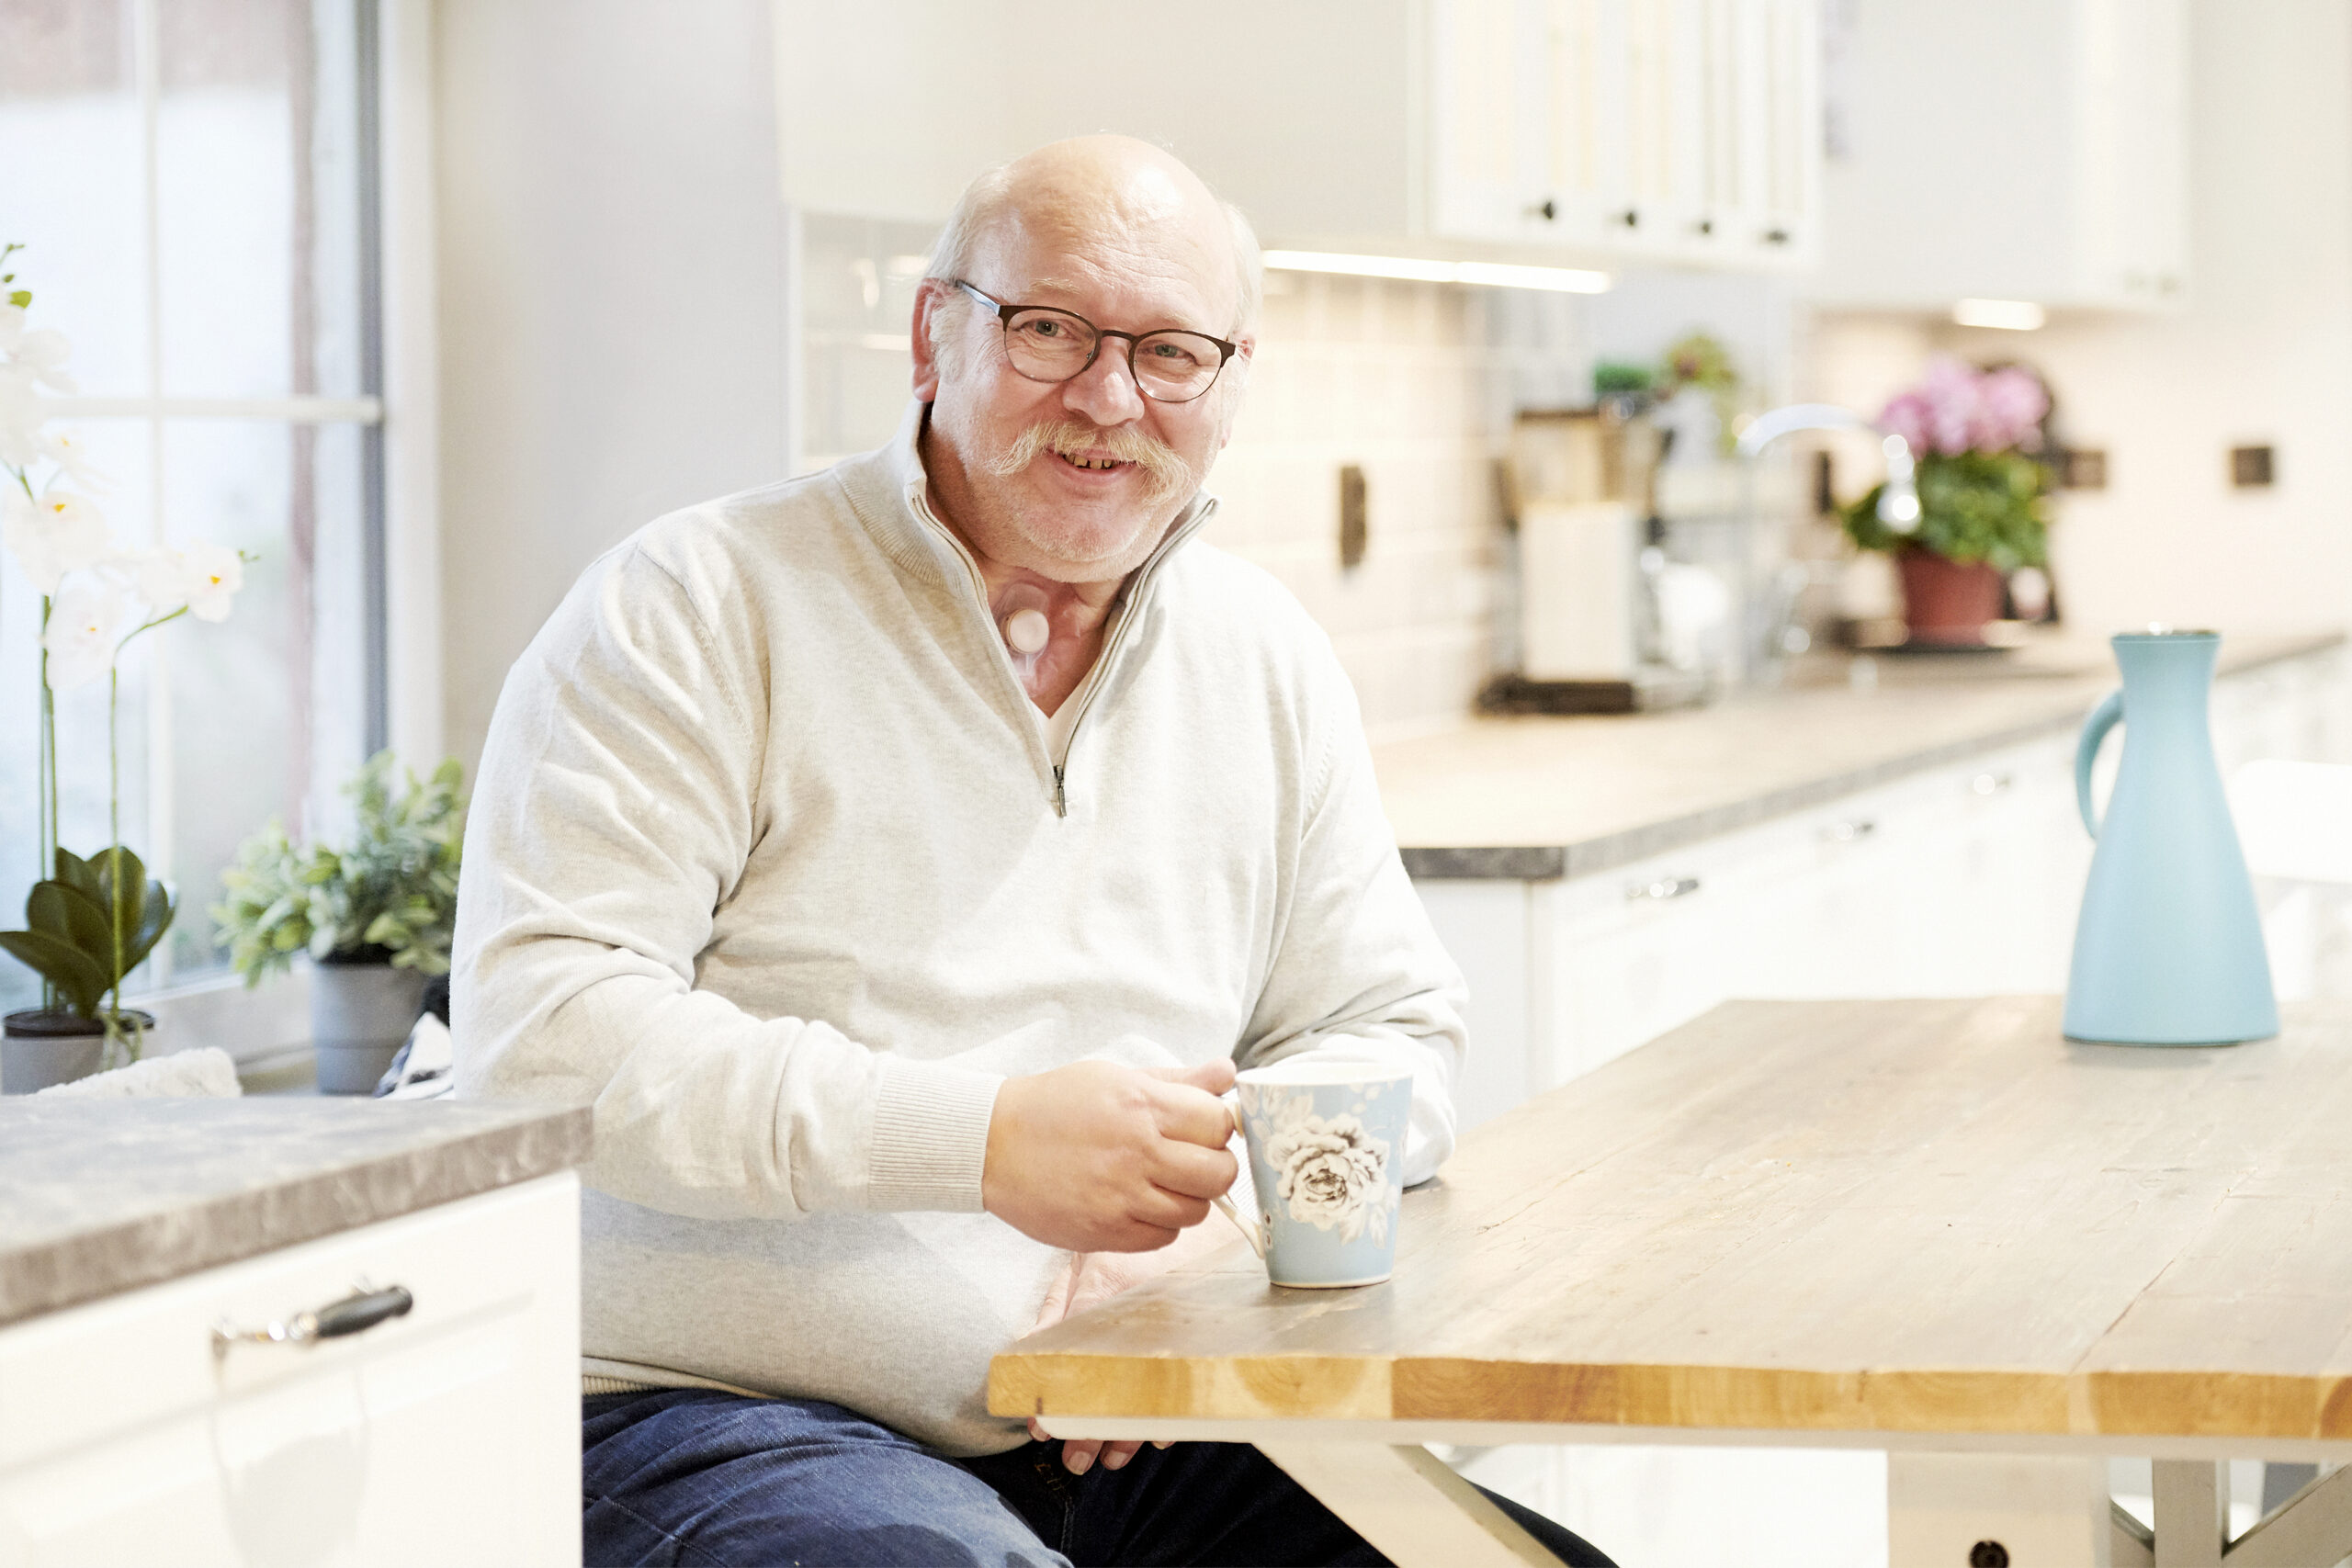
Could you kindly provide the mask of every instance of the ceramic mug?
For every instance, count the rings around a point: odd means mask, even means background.
[[[1239,1116],[1259,1202],[1259,1215],[1245,1219],[1224,1196],[1216,1201],[1264,1259],[1272,1283],[1292,1287],[1331,1288],[1377,1283],[1390,1278],[1395,1258],[1404,1152],[1413,1089],[1411,1068],[1301,1060],[1242,1071],[1237,1078]]]

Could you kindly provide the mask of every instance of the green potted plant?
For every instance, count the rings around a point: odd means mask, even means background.
[[[1920,518],[1914,533],[1896,535],[1876,514],[1882,485],[1843,510],[1845,531],[1860,549],[1892,552],[1902,580],[1909,639],[1917,645],[1983,646],[1987,626],[2000,616],[2006,575],[2020,567],[2047,565],[2047,500],[2053,476],[2040,457],[2051,400],[2038,376],[2019,366],[1982,370],[1939,355],[1916,387],[1892,399],[1880,417],[1880,429],[1904,436],[1916,455]]]
[[[160,942],[176,913],[174,897],[121,840],[119,728],[120,657],[135,638],[184,616],[222,622],[243,583],[243,555],[211,544],[129,551],[118,547],[89,492],[105,487],[73,437],[48,425],[42,388],[70,393],[69,343],[60,333],[28,327],[28,289],[8,289],[16,276],[0,272],[0,465],[6,485],[0,505],[0,539],[40,596],[38,877],[28,897],[24,930],[0,932],[0,946],[42,977],[42,1006],[8,1013],[0,1031],[0,1092],[26,1093],[140,1057],[154,1019],[122,1004],[123,983]],[[61,819],[55,694],[101,677],[107,681],[108,846],[85,858],[59,843]],[[0,246],[0,268],[20,246]]]
[[[225,898],[211,910],[232,965],[251,986],[307,953],[311,961],[311,1011],[320,1089],[333,1094],[371,1091],[418,1017],[424,980],[448,972],[463,829],[462,770],[455,759],[445,761],[425,782],[408,772],[404,789],[394,792],[392,752],[374,755],[345,790],[355,802],[355,833],[347,847],[296,846],[276,820],[247,840],[223,877]]]

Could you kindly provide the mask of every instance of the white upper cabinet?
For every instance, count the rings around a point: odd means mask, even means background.
[[[1565,249],[1570,253],[1740,268],[1804,265],[1813,259],[1819,184],[1820,108],[1816,10],[1813,0],[1433,0],[1429,15],[1430,231],[1435,237]]]
[[[2187,0],[1838,0],[1840,67],[1831,90],[1839,143],[1825,166],[1822,262],[1805,291],[1825,305],[1940,310],[1965,298],[2024,300],[2046,306],[2155,310],[2181,304],[2187,288]]]
[[[786,198],[820,210],[934,222],[977,170],[1055,137],[1111,129],[1163,141],[1250,215],[1268,245],[1608,266],[1640,260],[1738,269],[1804,265],[1813,257],[1820,186],[1819,0],[1199,0],[1180,9],[1019,0],[899,8],[775,0],[780,159]]]

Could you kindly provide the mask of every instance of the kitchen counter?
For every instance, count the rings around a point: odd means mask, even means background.
[[[390,1102],[284,1100],[15,1100],[0,1101],[0,1325],[558,1172],[585,1161],[590,1145],[590,1110],[487,1101]]]
[[[1853,680],[1854,655],[1818,655],[1793,661],[1783,687],[1744,693],[1709,708],[1624,716],[1487,717],[1374,750],[1375,772],[1409,872],[1419,878],[1553,879],[1610,869],[1928,770],[2070,729],[2120,680],[2104,641],[2041,641],[2007,653],[1872,657],[1870,682]],[[2224,637],[2219,672],[2225,678],[2341,648],[2342,634]]]

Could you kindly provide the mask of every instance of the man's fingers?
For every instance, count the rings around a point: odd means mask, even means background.
[[[1219,1150],[1229,1143],[1234,1129],[1231,1111],[1216,1095],[1196,1086],[1174,1082],[1156,1095],[1158,1122],[1161,1136]]]
[[[1208,1214],[1208,1201],[1153,1186],[1129,1203],[1128,1216],[1131,1220],[1171,1233],[1181,1232],[1203,1222]]]
[[[1071,1290],[1080,1267],[1080,1258],[1074,1255],[1069,1265],[1057,1274],[1041,1304],[1032,1332],[1046,1327],[1069,1314]]]
[[[1103,1444],[1102,1440],[1069,1439],[1064,1443],[1063,1461],[1066,1468],[1073,1474],[1083,1474],[1093,1463]]]
[[[1236,1067],[1229,1059],[1220,1058],[1210,1062],[1189,1067],[1164,1067],[1146,1069],[1150,1076],[1198,1089],[1213,1096],[1222,1095],[1233,1087]]]
[[[1097,1219],[1091,1225],[1084,1245],[1089,1251],[1113,1253],[1142,1253],[1155,1251],[1174,1242],[1182,1232],[1181,1225],[1150,1224],[1132,1217],[1110,1218]]]
[[[1155,1184],[1172,1192],[1204,1201],[1228,1191],[1238,1176],[1238,1161],[1225,1147],[1206,1148],[1192,1144],[1163,1140],[1156,1149],[1151,1179]]]
[[[1140,1440],[1129,1441],[1123,1440],[1108,1443],[1101,1456],[1101,1463],[1105,1470],[1116,1470],[1125,1466],[1143,1445]]]

